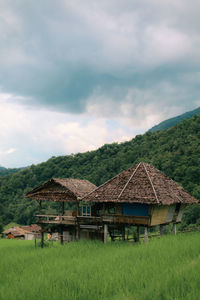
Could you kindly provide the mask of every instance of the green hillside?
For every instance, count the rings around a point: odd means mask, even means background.
[[[16,173],[0,177],[0,210],[4,225],[12,221],[23,225],[24,224],[34,222],[34,215],[38,206],[36,202],[28,199],[24,199],[24,193],[52,177],[67,177],[83,179],[87,179],[98,186],[123,170],[141,161],[149,162],[182,185],[185,189],[199,199],[200,199],[200,121],[200,116],[195,116],[189,120],[185,120],[180,124],[173,127],[165,131],[149,132],[143,135],[139,135],[130,141],[119,144],[115,143],[104,146],[95,151],[57,157],[53,157],[46,162],[27,168]],[[189,215],[187,223],[194,223],[199,219],[200,223],[200,211],[196,208],[193,212],[193,216]]]
[[[200,107],[192,111],[190,111],[176,117],[168,119],[153,127],[148,131],[153,132],[155,132],[161,130],[165,130],[177,124],[181,123],[182,120],[191,118],[195,115],[199,115],[200,113]]]
[[[8,168],[0,167],[0,176],[3,176],[9,174],[16,173],[23,168]]]

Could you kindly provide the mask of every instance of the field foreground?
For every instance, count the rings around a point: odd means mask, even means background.
[[[150,299],[154,300],[171,299],[187,299],[191,300],[196,299],[200,300],[200,233],[181,234],[177,236],[170,235],[152,241],[148,244],[109,243],[105,245],[99,242],[79,242],[69,243],[63,246],[56,244],[46,249],[34,248],[34,241],[28,241],[0,240],[0,300],[26,299],[31,300],[56,300],[67,299],[71,300],[76,299],[94,300],[99,299],[119,300],[128,299]]]

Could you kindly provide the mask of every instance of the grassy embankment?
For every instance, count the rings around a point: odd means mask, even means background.
[[[39,299],[56,300],[67,299],[71,300],[76,299],[94,300],[99,299],[150,299],[154,300],[159,299],[182,299],[187,300],[200,299],[200,233],[181,234],[177,236],[165,236],[160,239],[153,240],[148,244],[109,243],[105,245],[99,242],[76,242],[67,244],[63,246],[56,244],[52,247],[43,249],[37,248],[35,250],[33,241],[28,241],[0,240],[0,253],[1,257],[0,266],[0,299],[12,300],[35,299]]]

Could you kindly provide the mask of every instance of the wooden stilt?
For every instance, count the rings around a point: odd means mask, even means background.
[[[41,215],[42,209],[42,201],[40,199],[39,204],[39,211]]]
[[[137,242],[140,242],[140,226],[137,226]]]
[[[77,212],[77,216],[79,216],[79,202],[77,202],[76,207]]]
[[[173,232],[176,236],[177,232],[176,223],[173,223]]]
[[[126,237],[128,241],[129,239],[129,228],[127,231],[127,236]]]
[[[76,230],[76,240],[79,240],[80,238],[80,227],[79,223],[77,223]]]
[[[144,235],[144,241],[146,244],[149,240],[148,235],[148,227],[145,226],[144,229],[145,230]]]
[[[160,235],[161,237],[164,233],[164,226],[162,225],[160,225]]]
[[[122,225],[122,240],[125,241],[125,227],[126,226]]]
[[[63,235],[63,227],[61,227],[61,244],[62,246],[64,242]]]
[[[108,225],[106,224],[104,224],[104,243],[108,242],[107,241],[108,231]]]
[[[112,243],[114,240],[114,235],[112,231],[110,229],[109,233],[111,238]]]
[[[42,228],[41,235],[41,248],[45,247],[44,246],[44,232]]]
[[[64,215],[65,208],[64,207],[64,202],[62,202],[62,215]]]

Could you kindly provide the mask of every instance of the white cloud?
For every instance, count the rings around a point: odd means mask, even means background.
[[[1,150],[0,148],[0,155],[4,156],[3,155],[11,154],[17,151],[18,150],[14,148],[10,148],[6,150]]]
[[[199,13],[200,6],[199,1],[195,0],[191,3],[185,0],[140,0],[108,0],[65,0],[45,2],[0,0],[0,87],[0,165],[11,166],[22,166],[44,160],[51,156],[94,149],[107,142],[123,141],[143,132],[162,120],[194,108],[200,104],[199,86],[200,82],[199,69],[200,56]]]
[[[30,109],[30,108],[11,101],[15,97],[11,95],[0,95],[0,165],[8,167],[19,167],[41,162],[55,155],[62,155],[92,150],[96,149],[104,144],[117,141],[121,142],[134,136],[134,132],[130,131],[128,127],[122,126],[117,120],[114,124],[107,124],[108,120],[106,117],[96,118],[87,113],[82,115],[72,115],[65,113],[61,113],[40,109]]]

